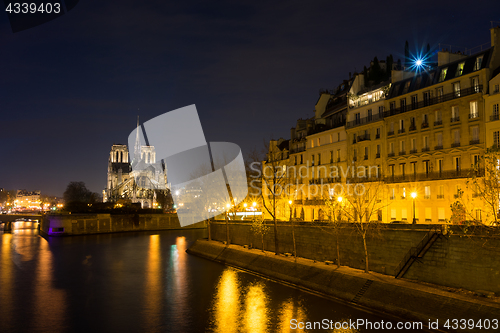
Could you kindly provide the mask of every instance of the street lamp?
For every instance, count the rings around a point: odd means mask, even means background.
[[[415,211],[415,198],[417,197],[417,193],[412,191],[411,196],[413,199],[413,224],[416,224]]]
[[[226,217],[226,246],[229,246],[229,234],[228,217],[228,209],[229,209],[231,205],[228,202],[226,205],[226,209],[227,208],[225,213]]]
[[[342,220],[342,207],[340,207],[339,212],[339,221],[341,224]],[[343,200],[343,197],[342,196],[338,196],[337,200],[339,204],[341,204]]]
[[[292,231],[293,245],[293,249],[295,261],[296,263],[297,259],[296,246],[294,230],[294,222],[292,219],[292,200],[289,200],[288,203],[289,203],[290,213],[290,222],[292,226]]]
[[[254,208],[254,222],[255,220],[256,209],[257,203],[256,202],[252,202],[254,203],[252,204]]]

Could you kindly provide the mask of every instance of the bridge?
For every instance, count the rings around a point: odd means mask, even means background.
[[[0,230],[3,230],[5,232],[10,232],[15,229],[38,229],[40,220],[41,222],[42,215],[38,214],[30,213],[32,214],[0,214]],[[32,221],[15,221],[19,219],[29,219]]]

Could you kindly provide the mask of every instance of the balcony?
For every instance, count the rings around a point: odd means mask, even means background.
[[[357,161],[357,157],[355,155],[353,158],[353,161]]]
[[[473,145],[481,143],[480,142],[480,140],[478,139],[474,139],[476,140],[470,140],[470,145]]]
[[[399,153],[400,157],[401,155],[405,155],[407,153],[404,151],[400,151]]]
[[[500,119],[500,114],[494,114],[490,116],[490,121],[495,121]]]
[[[379,114],[370,115],[366,117],[358,119],[353,120],[346,123],[346,128],[351,128],[365,124],[377,121],[383,119],[383,114],[381,113],[377,113]]]
[[[368,155],[364,155],[364,160],[368,160]]]
[[[376,134],[375,139],[379,139],[380,138],[380,134]]]
[[[437,199],[444,199],[444,194],[438,194],[437,197]]]
[[[398,130],[398,134],[405,133],[405,129],[403,128]]]
[[[385,182],[390,183],[397,183],[406,182],[421,181],[440,180],[445,179],[468,178],[475,174],[476,176],[480,177],[484,176],[484,168],[476,170],[471,168],[472,169],[467,169],[455,170],[431,172],[418,173],[409,175],[389,176],[385,177]],[[438,199],[440,198],[438,195]]]
[[[390,136],[394,135],[394,131],[389,131],[387,135]]]
[[[380,153],[377,153],[375,157],[376,158],[380,158]]]
[[[410,154],[414,154],[417,153],[417,149],[411,149],[410,152]]]
[[[357,144],[355,143],[357,142],[355,138],[353,140],[353,144]]]
[[[424,152],[430,151],[430,148],[428,147],[424,147],[424,149],[423,147],[421,151]]]
[[[392,153],[388,153],[388,157],[394,157],[395,155],[395,154],[393,151]]]
[[[414,125],[410,125],[409,130],[410,131],[414,131],[418,128],[415,127],[417,126],[413,124]]]
[[[451,144],[451,147],[460,147],[460,142],[455,142]]]
[[[475,112],[477,113],[469,113],[469,115],[468,115],[470,120],[475,120],[479,119],[479,113]]]
[[[434,126],[438,126],[442,125],[442,120],[439,120],[434,122]]]
[[[434,150],[442,150],[443,149],[443,145],[442,144],[440,145],[436,145],[434,148]]]
[[[423,122],[421,126],[422,129],[430,127],[429,126],[429,124],[427,122]]]
[[[483,91],[483,85],[476,85],[478,86],[471,87],[454,92],[439,96],[427,99],[414,104],[408,105],[398,108],[391,109],[384,112],[383,117],[387,117],[399,114],[429,106],[455,99],[479,93]]]
[[[357,139],[358,142],[369,140],[370,140],[370,134],[363,134],[365,135],[358,136]]]
[[[424,199],[431,199],[431,196],[429,195],[424,195]]]
[[[460,117],[458,116],[454,116],[456,117],[452,117],[450,120],[451,123],[458,122],[460,121]]]

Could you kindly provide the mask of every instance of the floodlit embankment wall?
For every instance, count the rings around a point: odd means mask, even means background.
[[[447,235],[438,239],[421,259],[415,262],[405,274],[404,278],[475,291],[488,291],[500,294],[500,228],[478,227],[463,228],[458,226],[447,226]],[[319,226],[306,222],[295,224],[297,256],[320,261],[337,261],[337,230],[341,265],[361,269],[365,268],[365,258],[362,238],[353,225],[347,224],[343,225],[336,230],[326,225]],[[369,268],[372,271],[393,276],[400,262],[412,247],[417,246],[427,232],[437,225],[422,225],[384,224],[367,233],[367,240]],[[230,243],[261,248],[261,237],[252,232],[250,223],[230,223],[229,228]],[[278,227],[280,253],[293,253],[292,225],[279,222]],[[226,226],[224,222],[212,222],[210,227],[212,240],[226,241]],[[269,223],[269,229],[264,238],[264,249],[274,252],[274,226]]]

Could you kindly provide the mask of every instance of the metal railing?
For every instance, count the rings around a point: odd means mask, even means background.
[[[479,177],[484,176],[484,168],[476,170],[477,169],[465,169],[444,171],[440,171],[423,173],[419,173],[408,175],[403,175],[393,176],[391,175],[384,178],[385,182],[390,183],[411,182],[415,181],[436,180],[444,179],[465,178],[471,177],[475,175]]]
[[[350,128],[358,126],[376,121],[384,119],[383,118],[383,113],[379,113],[377,114],[369,115],[369,116],[362,118],[353,120],[346,123],[346,128]]]
[[[385,111],[383,115],[384,118],[414,110],[440,103],[478,93],[483,91],[483,85],[477,85],[477,86],[466,88],[459,91],[446,94],[439,96],[434,97],[411,105],[407,105],[399,108],[395,108],[391,110]]]

